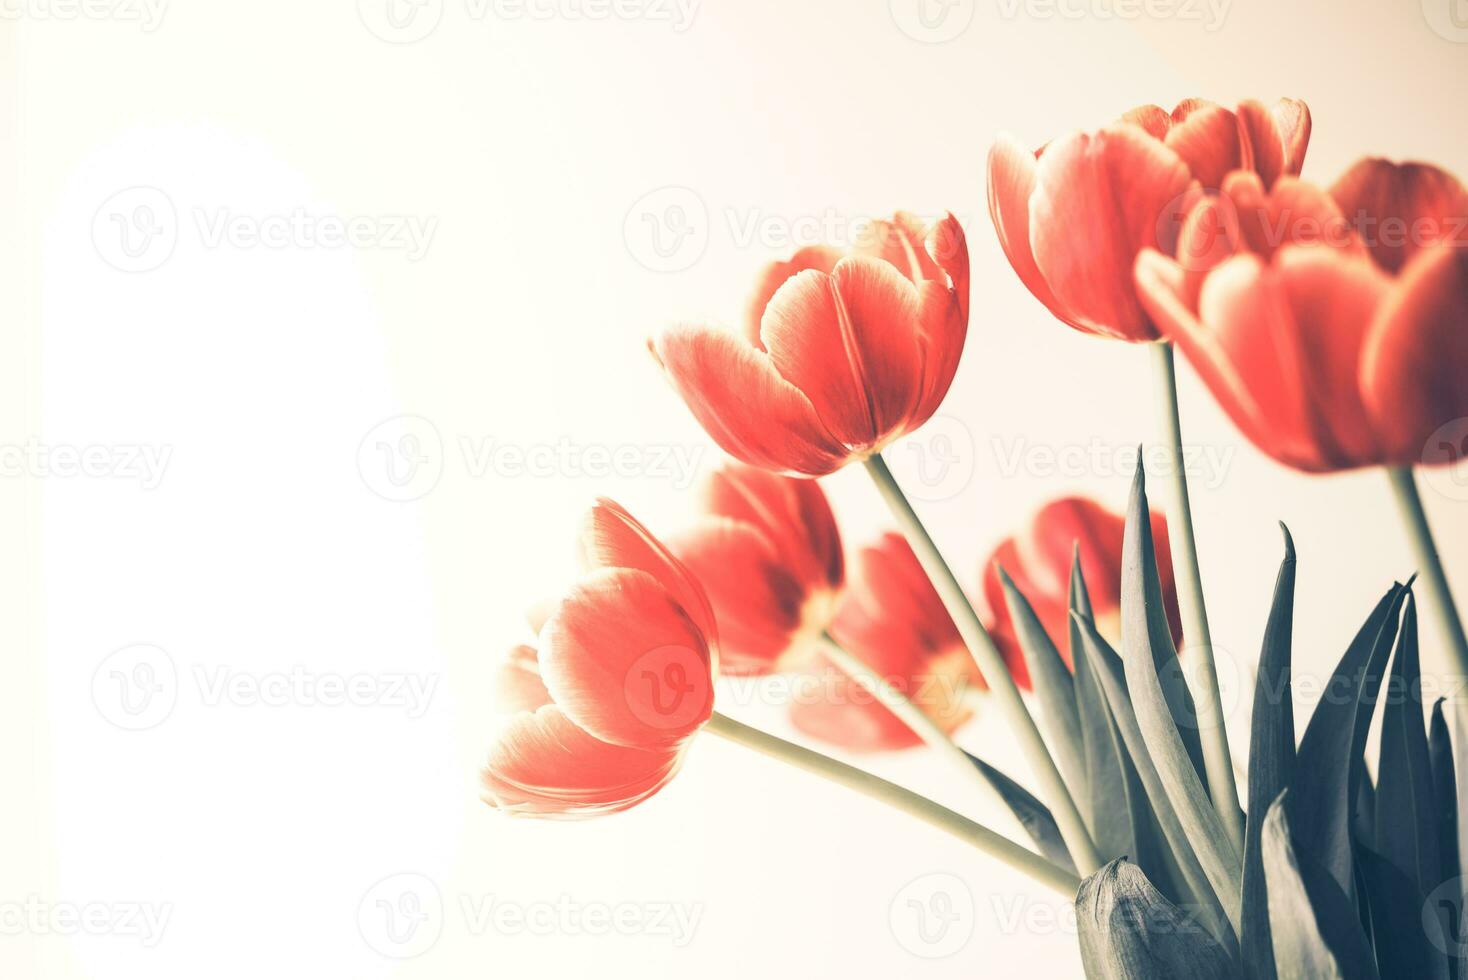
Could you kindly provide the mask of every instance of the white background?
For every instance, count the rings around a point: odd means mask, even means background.
[[[687,516],[683,482],[658,462],[669,446],[709,467],[717,455],[653,369],[642,340],[676,318],[735,319],[758,264],[791,250],[785,238],[899,209],[957,212],[968,230],[974,270],[970,340],[939,431],[958,458],[919,509],[970,584],[987,549],[1053,495],[1081,491],[1120,507],[1128,478],[1113,462],[1154,431],[1145,351],[1070,333],[1026,294],[1000,255],[984,206],[983,155],[1000,129],[1035,144],[1151,100],[1303,96],[1315,112],[1307,175],[1326,182],[1367,151],[1468,169],[1459,108],[1468,48],[1445,0],[1391,5],[1252,1],[1139,8],[957,0],[930,31],[903,0],[704,0],[686,21],[673,5],[628,3],[598,20],[569,0],[528,10],[431,0],[395,32],[382,3],[174,0],[161,7],[16,0],[4,7],[4,346],[0,350],[0,446],[63,451],[53,462],[9,463],[0,485],[0,830],[0,970],[6,977],[942,977],[1075,975],[1074,936],[1052,900],[992,861],[858,798],[704,737],[668,790],[631,814],[579,825],[507,821],[476,802],[493,658],[525,637],[521,610],[565,581],[576,520],[594,494],[614,496],[661,531]],[[1302,674],[1326,672],[1376,596],[1413,567],[1380,474],[1301,478],[1246,446],[1184,366],[1180,378],[1187,441],[1213,456],[1193,481],[1199,543],[1230,704],[1244,704],[1280,548],[1275,519],[1289,521],[1301,551],[1296,655]],[[561,920],[548,935],[475,920],[486,901],[515,908],[678,910],[697,919],[689,937],[653,926],[598,937]],[[1468,486],[1438,473],[1424,492],[1453,576],[1468,596]],[[916,753],[865,760],[874,769],[1014,830],[938,764]],[[627,451],[635,472],[596,478],[565,462],[532,474],[485,449]],[[949,947],[925,947],[888,914],[943,887],[961,899]],[[876,497],[857,471],[828,480],[850,547],[883,527]],[[1023,777],[1001,722],[984,716],[962,740]],[[156,695],[139,716],[117,699],[142,666]],[[271,687],[292,678],[369,686],[344,705],[319,688]],[[729,712],[786,731],[777,705],[730,703]],[[421,464],[401,487],[390,482],[385,454],[404,449]],[[168,915],[160,937],[128,926],[128,908]],[[386,911],[411,912],[419,899],[418,931],[384,933]],[[168,455],[159,481],[127,461],[134,451]],[[359,240],[334,246],[317,237],[350,218]],[[67,908],[100,916],[95,936],[67,925]],[[92,475],[73,474],[64,454],[91,448]],[[1427,667],[1440,666],[1438,636],[1427,627]]]

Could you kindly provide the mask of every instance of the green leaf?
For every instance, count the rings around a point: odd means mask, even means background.
[[[1386,691],[1377,774],[1375,840],[1369,851],[1389,867],[1367,864],[1367,879],[1372,885],[1371,910],[1380,968],[1389,975],[1445,979],[1449,969],[1443,952],[1429,944],[1423,925],[1423,908],[1428,894],[1442,882],[1442,868],[1427,735],[1424,723],[1415,600],[1409,591]]]
[[[1289,797],[1291,825],[1309,829],[1309,834],[1297,845],[1308,854],[1309,861],[1327,871],[1344,894],[1353,894],[1352,804],[1356,801],[1365,772],[1363,749],[1386,658],[1396,633],[1396,618],[1405,594],[1401,585],[1394,585],[1376,606],[1338,664],[1299,744]]]
[[[1353,902],[1326,869],[1312,861],[1308,853],[1299,847],[1292,826],[1288,801],[1293,791],[1287,790],[1269,808],[1262,827],[1261,839],[1268,893],[1268,909],[1277,975],[1282,980],[1377,980],[1372,949],[1360,927]]]
[[[1087,796],[1086,774],[1073,678],[1055,645],[1036,615],[1032,606],[1001,566],[998,573],[1007,604],[1035,691],[1042,707],[1044,729],[1065,782],[1075,800],[1083,799]]]
[[[1184,825],[1172,807],[1163,779],[1149,754],[1126,688],[1125,669],[1119,657],[1099,634],[1092,622],[1073,614],[1072,621],[1079,625],[1084,648],[1105,693],[1110,710],[1128,755],[1136,771],[1173,860],[1179,884],[1187,893],[1190,904],[1207,912],[1205,919],[1217,938],[1232,950],[1236,947],[1237,924],[1198,858]],[[1236,889],[1230,896],[1237,914],[1238,893]]]
[[[1289,784],[1296,751],[1291,690],[1292,635],[1296,568],[1296,553],[1288,528],[1282,524],[1286,551],[1276,579],[1273,601],[1264,634],[1252,710],[1247,805],[1252,818],[1247,821],[1242,886],[1242,917],[1241,954],[1247,975],[1256,980],[1275,980],[1275,973],[1261,844],[1263,820],[1270,805]]]
[[[1076,900],[1080,948],[1086,975],[1091,980],[1226,980],[1237,975],[1229,954],[1198,920],[1166,899],[1135,864],[1122,860],[1114,860],[1083,881]]]
[[[1443,882],[1457,882],[1461,875],[1458,833],[1458,793],[1452,742],[1443,709],[1444,699],[1439,698],[1433,706],[1429,728],[1429,753],[1433,779],[1433,793],[1439,849],[1442,863],[1441,875]],[[1458,928],[1462,920],[1462,894],[1460,886],[1451,886],[1433,893],[1441,901],[1439,922],[1447,927],[1446,931],[1439,932],[1436,938],[1439,947],[1449,952],[1451,974],[1457,980],[1465,976],[1465,962]]]
[[[965,752],[975,766],[1001,797],[1036,845],[1039,852],[1051,862],[1074,873],[1075,867],[1051,811],[1037,798],[1009,776],[971,753]]]
[[[1201,780],[1201,749],[1192,699],[1177,662],[1158,577],[1143,468],[1138,466],[1126,517],[1121,590],[1123,649],[1126,683],[1146,751],[1158,771],[1167,798],[1236,933],[1241,925],[1242,857],[1230,839]]]

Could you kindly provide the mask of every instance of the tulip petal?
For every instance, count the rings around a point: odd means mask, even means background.
[[[1088,329],[1070,315],[1059,302],[1037,266],[1031,249],[1030,200],[1034,190],[1037,172],[1036,156],[1006,135],[1001,135],[991,149],[988,158],[988,198],[990,214],[1003,251],[1023,284],[1058,319],[1075,329]]]
[[[846,462],[851,452],[824,427],[807,396],[779,375],[768,355],[731,333],[706,327],[685,326],[666,331],[651,346],[672,382],[705,430],[726,452],[747,463],[772,470],[818,476],[833,472]]]
[[[840,587],[844,578],[844,563],[841,542],[834,515],[817,481],[787,478],[748,466],[730,465],[715,471],[701,486],[702,509],[709,514],[725,517],[758,528],[775,549],[782,565],[793,573],[808,589]]]
[[[1367,158],[1358,162],[1331,187],[1331,195],[1365,240],[1375,261],[1388,272],[1399,273],[1414,256],[1444,243],[1468,247],[1468,191],[1454,175],[1432,165],[1419,163],[1396,164],[1381,158]]]
[[[1164,142],[1181,157],[1204,188],[1215,189],[1220,188],[1226,175],[1241,165],[1239,123],[1233,112],[1217,105],[1202,103],[1191,108],[1175,121],[1164,137]]]
[[[817,672],[803,677],[803,682],[813,688],[794,700],[790,710],[790,720],[794,727],[807,736],[857,752],[894,751],[922,745],[921,738],[907,725],[876,699],[874,694],[842,673],[825,658],[819,658]]]
[[[1119,125],[1091,134],[1075,134],[1054,143],[1039,161],[1036,189],[1030,201],[1031,242],[1037,266],[1059,302],[1093,332],[1133,341],[1156,340],[1157,333],[1138,300],[1133,280],[1135,258],[1143,248],[1159,246],[1159,229],[1168,227],[1193,180],[1187,166],[1178,155],[1134,126]]]
[[[1464,457],[1463,444],[1429,445],[1429,440],[1441,426],[1468,417],[1468,388],[1463,384],[1468,365],[1468,248],[1442,246],[1410,261],[1376,319],[1362,356],[1361,377],[1363,396],[1393,463],[1411,465],[1425,461],[1455,462]]]
[[[769,263],[761,272],[747,302],[744,323],[745,336],[754,345],[763,351],[760,337],[760,324],[769,301],[787,280],[802,271],[815,270],[829,274],[844,254],[840,249],[825,245],[814,245],[799,249],[788,260]]]
[[[542,817],[586,817],[628,809],[658,791],[674,775],[682,755],[677,750],[649,751],[612,745],[596,739],[572,723],[558,706],[550,705],[514,717],[497,739],[481,774],[481,798],[491,806],[512,814]]]
[[[1266,188],[1271,188],[1278,179],[1286,175],[1298,175],[1303,163],[1310,134],[1311,121],[1307,105],[1301,100],[1281,99],[1271,108],[1253,99],[1239,104],[1237,116],[1243,143],[1244,154],[1241,166],[1257,173]]]
[[[621,568],[596,571],[580,580],[542,630],[539,641],[541,674],[549,695],[573,723],[598,739],[617,745],[648,749],[675,745],[696,731],[711,716],[713,697],[710,651],[702,633],[672,594],[647,572]]]
[[[520,645],[510,650],[496,672],[495,699],[496,711],[501,714],[510,715],[526,711],[533,711],[551,702],[550,696],[540,678],[535,648],[526,645]]]

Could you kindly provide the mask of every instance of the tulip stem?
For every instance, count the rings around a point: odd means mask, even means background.
[[[1075,866],[1086,876],[1100,868],[1101,860],[1085,824],[1002,657],[944,558],[907,500],[880,453],[867,458],[865,466],[944,605],[1010,725],[1038,783],[1042,799],[1050,809]]]
[[[1173,511],[1169,529],[1188,666],[1194,698],[1199,706],[1198,718],[1207,782],[1214,807],[1237,852],[1243,854],[1244,837],[1239,800],[1230,753],[1202,584],[1184,462],[1173,349],[1170,343],[1151,343],[1164,450],[1173,494]]]
[[[929,799],[865,771],[741,723],[716,711],[704,727],[706,731],[853,790],[927,823],[960,839],[1072,900],[1080,885],[1079,878],[997,833]]]
[[[1399,509],[1408,531],[1421,577],[1432,597],[1431,606],[1435,611],[1441,631],[1448,641],[1452,667],[1459,677],[1468,677],[1468,641],[1435,544],[1412,469],[1408,467],[1388,467],[1387,472],[1394,490]]]

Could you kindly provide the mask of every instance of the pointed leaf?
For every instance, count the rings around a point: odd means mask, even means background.
[[[1228,951],[1194,918],[1166,899],[1135,864],[1115,859],[1084,880],[1075,900],[1083,965],[1089,980],[1225,980],[1236,974]]]
[[[1074,873],[1074,865],[1051,811],[1037,798],[1009,776],[971,753],[965,752],[974,765],[1001,797],[1035,844],[1040,853],[1051,862]]]
[[[1247,804],[1252,819],[1247,820],[1242,891],[1242,917],[1241,954],[1247,975],[1256,980],[1275,980],[1274,957],[1269,923],[1261,845],[1263,820],[1269,806],[1289,784],[1295,754],[1295,741],[1291,687],[1292,636],[1296,565],[1296,553],[1288,528],[1281,524],[1285,542],[1285,554],[1277,576],[1273,601],[1265,629],[1252,708]]]
[[[1123,658],[1127,687],[1146,750],[1158,772],[1172,808],[1237,933],[1240,928],[1242,860],[1207,793],[1201,775],[1201,751],[1192,700],[1177,662],[1158,577],[1142,466],[1138,467],[1128,508],[1123,546],[1122,593]]]
[[[1434,705],[1429,726],[1429,752],[1433,778],[1433,795],[1443,884],[1428,895],[1439,917],[1424,924],[1430,930],[1438,924],[1439,932],[1428,931],[1429,940],[1449,956],[1450,974],[1457,980],[1463,978],[1468,965],[1459,928],[1463,912],[1458,831],[1457,780],[1449,729],[1443,710],[1444,699],[1439,698]]]
[[[1292,834],[1288,790],[1267,810],[1261,836],[1268,893],[1268,908],[1277,975],[1282,980],[1377,980],[1371,947],[1359,925],[1353,903],[1328,871],[1312,861]]]
[[[1002,566],[998,571],[1012,621],[1037,695],[1042,706],[1044,729],[1064,780],[1074,799],[1083,799],[1087,796],[1086,777],[1073,678],[1053,641],[1040,622],[1028,600],[1016,586]]]

